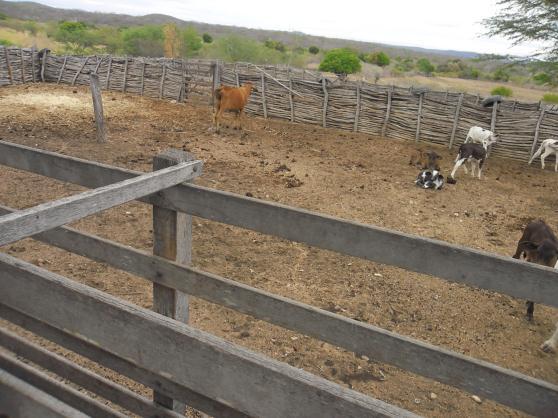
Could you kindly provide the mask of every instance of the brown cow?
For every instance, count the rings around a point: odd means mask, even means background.
[[[440,169],[438,161],[443,158],[435,152],[431,150],[424,151],[417,148],[413,153],[410,160],[409,165],[413,165],[418,166],[423,169],[437,170],[439,171]]]
[[[252,91],[257,91],[250,81],[239,87],[234,87],[222,85],[215,90],[216,108],[214,118],[214,124],[217,133],[219,133],[220,127],[220,117],[224,111],[230,111],[235,112],[238,120],[238,128],[242,130],[242,125],[241,123],[243,110],[247,103]]]
[[[542,220],[537,220],[529,223],[525,228],[523,234],[518,243],[516,251],[512,257],[518,259],[524,254],[526,261],[549,267],[558,267],[558,239],[548,225]],[[534,308],[534,303],[528,300],[527,305],[527,318],[530,322],[533,318]]]

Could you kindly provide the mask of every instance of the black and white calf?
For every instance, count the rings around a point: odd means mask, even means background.
[[[480,180],[483,165],[486,158],[487,152],[486,148],[482,145],[474,143],[465,143],[460,146],[458,154],[455,160],[455,165],[451,173],[450,177],[455,179],[455,174],[459,167],[466,162],[470,162],[471,173],[474,178],[475,172],[474,168],[476,164],[478,171],[478,177]],[[465,165],[462,166],[467,174],[467,169]]]
[[[558,239],[555,235],[550,227],[542,220],[537,220],[529,223],[525,228],[517,246],[516,253],[511,257],[519,259],[523,256],[526,261],[549,267],[558,267]],[[527,318],[530,322],[533,318],[534,308],[534,303],[527,300]]]
[[[474,126],[470,128],[464,143],[468,143],[470,139],[470,142],[475,143],[482,144],[485,149],[488,149],[489,146],[497,142],[498,136],[490,130],[486,130],[478,126]]]
[[[541,155],[541,166],[543,170],[545,167],[545,158],[553,153],[556,155],[555,171],[558,172],[558,139],[545,139],[541,144],[541,145],[535,154],[531,158],[528,163],[530,165],[534,159]]]
[[[416,185],[422,188],[427,189],[431,188],[437,190],[441,189],[444,183],[444,177],[440,173],[440,171],[436,170],[425,170],[420,172],[415,181]]]

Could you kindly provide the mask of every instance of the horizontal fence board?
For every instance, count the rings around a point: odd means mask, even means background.
[[[246,418],[247,416],[223,404],[208,398],[175,382],[155,371],[145,369],[132,362],[117,356],[101,348],[93,343],[53,327],[43,322],[0,304],[0,317],[32,332],[119,373],[146,386],[160,391],[175,399],[181,399],[191,407],[215,417],[230,418]]]
[[[273,203],[194,185],[180,185],[169,189],[145,201],[164,207],[215,221],[232,225],[356,257],[394,266],[452,281],[466,284],[553,306],[558,307],[558,272],[554,269],[449,243],[346,220],[284,205]],[[0,163],[6,165],[89,187],[99,187],[110,181],[120,181],[140,173],[87,161],[0,141]]]
[[[68,360],[39,346],[27,341],[15,334],[0,328],[0,345],[19,356],[24,358],[88,390],[143,417],[159,417],[178,418],[182,416],[153,402],[138,395],[132,391],[79,366]],[[102,411],[96,414],[88,412],[91,416],[122,416],[119,414],[101,415]]]
[[[44,418],[87,418],[88,416],[71,407],[20,379],[0,369],[0,414],[4,415],[10,418],[33,418],[37,417]]]
[[[201,173],[202,161],[195,161],[182,163],[175,166],[153,172],[71,196],[42,204],[0,218],[0,246],[19,240],[45,230],[74,221],[101,211],[153,193],[192,179]]]
[[[116,411],[96,400],[92,399],[73,388],[35,369],[12,356],[0,352],[0,370],[4,370],[14,376],[57,399],[65,404],[82,412],[92,417],[105,418],[124,418],[127,416]]]
[[[160,284],[255,317],[322,340],[378,361],[386,362],[410,371],[497,401],[538,416],[548,416],[558,402],[558,387],[518,373],[444,349],[304,304],[241,284],[215,275],[177,264],[141,251],[68,228],[58,228],[35,236],[34,238],[63,249],[126,271]],[[0,207],[0,213],[8,209]]]
[[[293,367],[239,347],[211,335],[93,289],[4,254],[0,254],[0,285],[4,290],[0,296],[0,302],[68,332],[80,335],[141,366],[169,374],[173,380],[200,391],[213,399],[218,399],[250,415],[273,417],[304,417],[308,416],[335,417],[390,416],[395,417],[416,416],[409,412],[343,387]],[[130,341],[142,342],[130,345]],[[41,297],[30,298],[33,294]]]

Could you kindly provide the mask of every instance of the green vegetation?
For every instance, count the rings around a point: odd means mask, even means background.
[[[0,12],[0,20],[7,20],[8,18],[8,16],[4,13]]]
[[[551,82],[551,78],[548,74],[544,73],[540,72],[542,73],[538,73],[533,76],[533,80],[537,85],[541,85],[550,84]]]
[[[320,51],[318,47],[314,46],[310,46],[308,49],[309,53],[313,54],[314,55],[318,54],[319,50]]]
[[[213,42],[213,38],[210,34],[206,33],[205,32],[202,36],[203,42],[206,43],[211,43]]]
[[[5,46],[11,46],[12,44],[13,43],[5,39],[0,39],[0,45]]]
[[[273,49],[282,52],[286,52],[286,47],[282,42],[273,40],[271,39],[269,39],[265,41],[264,44],[267,48]]]
[[[434,72],[435,68],[434,66],[428,59],[424,58],[420,58],[417,62],[416,67],[419,72],[424,74],[426,75],[430,75]]]
[[[509,81],[510,77],[509,73],[504,69],[502,68],[498,68],[494,73],[492,77],[493,80],[498,81]]]
[[[385,52],[379,51],[381,52],[378,52],[366,54],[363,53],[359,54],[359,58],[363,61],[368,63],[377,65],[381,67],[389,66],[390,62],[390,58]]]
[[[512,89],[504,86],[498,86],[491,90],[491,95],[499,95],[505,97],[510,97],[514,94],[513,93]]]
[[[349,49],[333,49],[328,52],[320,64],[319,69],[322,71],[330,72],[341,75],[352,74],[361,71],[361,63],[356,53]]]
[[[550,93],[548,93],[543,95],[542,100],[544,102],[552,104],[558,104],[558,94]]]
[[[202,48],[203,44],[203,39],[198,34],[196,30],[192,27],[189,27],[182,31],[181,36],[181,56],[186,57],[192,57],[197,55],[198,51]]]

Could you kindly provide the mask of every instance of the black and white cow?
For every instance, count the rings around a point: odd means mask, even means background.
[[[470,162],[471,173],[474,178],[475,172],[474,168],[476,164],[478,171],[478,177],[480,180],[483,165],[486,158],[487,152],[486,148],[482,145],[474,143],[465,143],[460,146],[458,154],[455,160],[455,165],[451,173],[450,177],[455,179],[455,174],[459,167],[466,162]],[[467,169],[465,165],[462,166],[467,174]]]
[[[418,186],[426,189],[431,188],[437,190],[441,189],[444,183],[444,178],[438,170],[425,170],[420,172],[415,181],[415,184]]]

